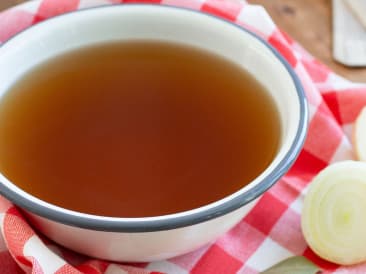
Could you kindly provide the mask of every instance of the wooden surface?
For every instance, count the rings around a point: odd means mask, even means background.
[[[294,0],[249,0],[249,2],[263,5],[267,10],[277,25],[283,30],[296,40],[313,55],[331,68],[335,72],[351,80],[366,82],[366,68],[349,68],[342,65],[333,60],[332,55],[332,39],[331,22],[332,18],[331,7],[331,0],[308,0],[304,1]]]
[[[264,6],[270,14],[275,22],[278,26],[301,44],[306,49],[312,54],[319,59],[337,73],[351,80],[366,82],[366,68],[348,68],[336,62],[332,59],[331,43],[332,39],[331,32],[331,0],[308,0],[304,1],[296,0],[249,0],[250,3],[260,4]],[[0,0],[0,10],[24,1],[20,0]]]

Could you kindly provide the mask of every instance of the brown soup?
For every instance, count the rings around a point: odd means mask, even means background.
[[[206,205],[235,192],[247,184],[262,172],[274,158],[280,141],[280,129],[279,116],[275,105],[268,93],[252,76],[235,64],[221,57],[196,48],[166,42],[137,41],[105,43],[71,51],[47,61],[27,73],[16,82],[0,102],[0,171],[15,184],[27,192],[50,203],[69,209],[92,214],[120,217],[134,217],[155,216],[179,212]]]

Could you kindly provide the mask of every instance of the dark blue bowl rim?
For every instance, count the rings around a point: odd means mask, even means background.
[[[299,125],[293,142],[288,152],[278,165],[272,172],[253,188],[221,204],[207,208],[207,209],[185,215],[167,215],[165,218],[156,220],[147,218],[138,218],[124,219],[116,218],[103,220],[94,218],[99,216],[87,215],[83,214],[79,215],[75,215],[62,211],[58,211],[28,199],[20,194],[13,191],[0,181],[0,193],[5,197],[21,208],[40,216],[53,221],[67,225],[98,231],[135,233],[140,232],[149,232],[167,230],[190,226],[211,220],[229,213],[239,208],[256,199],[277,182],[290,168],[298,156],[303,146],[307,131],[308,113],[307,101],[305,95],[301,82],[290,65],[279,52],[275,49],[266,41],[253,32],[231,22],[216,16],[198,11],[180,7],[159,5],[160,4],[144,4],[140,4],[104,5],[75,11],[53,17],[36,25],[47,24],[48,21],[55,19],[59,17],[69,16],[74,13],[86,12],[90,10],[110,8],[122,8],[126,6],[146,6],[162,8],[167,10],[176,9],[212,17],[241,30],[249,34],[267,47],[277,58],[283,65],[291,77],[296,90],[300,107],[300,116]],[[27,30],[24,30],[5,42],[2,46],[6,45],[11,40]]]

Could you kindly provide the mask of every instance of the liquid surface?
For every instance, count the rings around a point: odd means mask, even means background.
[[[234,64],[224,59],[201,50],[181,45],[150,41],[131,41],[97,45],[63,54],[37,67],[22,77],[0,101],[0,171],[22,189],[48,202],[69,209],[92,214],[120,217],[133,217],[154,216],[180,212],[208,204],[235,192],[252,180],[269,165],[277,150],[280,136],[280,128],[277,111],[271,98],[254,78]]]

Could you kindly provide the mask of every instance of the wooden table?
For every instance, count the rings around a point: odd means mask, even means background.
[[[331,44],[331,0],[308,0],[304,1],[290,0],[248,0],[252,3],[263,5],[267,10],[279,27],[286,32],[306,48],[312,54],[327,65],[338,74],[342,75],[351,80],[366,82],[366,68],[348,68],[336,62],[332,59]],[[0,10],[25,1],[23,0],[0,0]]]

